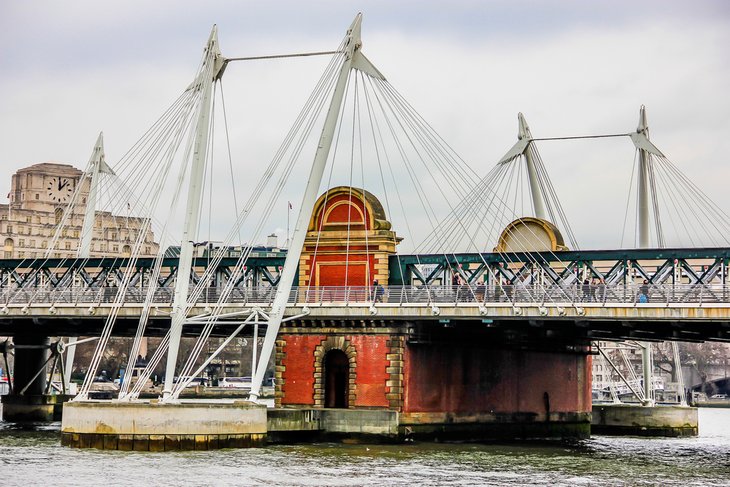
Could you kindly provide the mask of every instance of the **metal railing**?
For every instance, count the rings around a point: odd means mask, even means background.
[[[377,288],[366,286],[347,286],[297,287],[291,289],[289,304],[340,306],[359,305],[462,305],[503,305],[527,303],[543,305],[557,304],[628,305],[657,305],[727,303],[730,299],[730,289],[724,284],[697,284],[638,285],[634,284],[605,285],[537,286],[528,285],[394,286]],[[60,289],[36,288],[32,287],[17,289],[7,287],[0,290],[0,306],[40,304],[57,305],[110,305],[116,301],[119,290],[114,287],[91,288],[87,287],[71,287]],[[235,288],[224,302],[232,304],[267,306],[272,304],[276,291],[274,286]],[[147,287],[129,287],[123,299],[124,304],[143,304],[147,296]],[[223,288],[211,287],[202,292],[195,304],[210,305],[218,302]],[[169,288],[157,288],[152,301],[155,305],[171,305],[173,300],[173,290]]]

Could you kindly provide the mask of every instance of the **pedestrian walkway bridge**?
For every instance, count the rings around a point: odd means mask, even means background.
[[[660,249],[515,253],[392,256],[390,282],[380,290],[363,286],[328,286],[292,287],[285,316],[298,322],[349,322],[367,319],[375,322],[412,320],[443,325],[455,321],[474,322],[491,326],[543,326],[547,321],[565,328],[566,324],[585,328],[585,337],[593,339],[644,338],[688,340],[730,340],[730,290],[726,271],[730,249]],[[148,273],[154,259],[139,259],[132,282],[121,297],[118,286],[127,265],[124,259],[82,259],[63,263],[50,260],[39,266],[36,260],[25,269],[20,261],[1,260],[0,325],[9,335],[41,321],[46,329],[73,334],[96,334],[111,311],[116,308],[120,320],[134,321],[142,314],[151,281]],[[250,259],[244,272],[236,272],[234,259],[222,260],[211,283],[197,299],[186,325],[193,335],[218,301],[223,287],[230,278],[238,281],[224,303],[221,316],[232,316],[218,325],[224,335],[228,324],[237,323],[236,316],[254,308],[269,311],[275,297],[283,256]],[[178,259],[166,259],[154,291],[151,321],[157,321],[162,332],[170,323]],[[202,258],[191,271],[190,283],[197,284],[200,278],[196,271],[206,265]],[[461,275],[460,285],[449,285],[452,275]],[[124,335],[124,324],[117,332]]]

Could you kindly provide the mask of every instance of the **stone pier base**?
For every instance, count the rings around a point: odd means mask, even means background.
[[[62,416],[62,409],[65,402],[69,400],[72,396],[64,395],[47,395],[43,394],[33,395],[17,395],[10,394],[1,396],[2,408],[2,418],[4,421],[17,423],[28,422],[45,422],[60,421]]]
[[[598,404],[593,406],[592,412],[591,433],[596,434],[638,436],[660,436],[669,437],[698,436],[698,417],[697,408],[683,406],[663,405],[648,407],[639,405],[619,404]]]
[[[470,441],[475,442],[527,440],[568,440],[589,438],[591,430],[591,414],[587,412],[574,412],[572,413],[551,413],[548,418],[540,418],[530,414],[510,413],[457,414],[449,413],[408,413],[402,415],[400,427],[406,437],[419,440]]]
[[[266,406],[245,401],[217,402],[189,402],[173,404],[163,404],[156,402],[108,402],[72,402],[65,405],[62,423],[62,444],[69,447],[145,451],[204,450],[226,448],[262,447],[266,443],[267,429]]]

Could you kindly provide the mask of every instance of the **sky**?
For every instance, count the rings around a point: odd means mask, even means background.
[[[212,0],[204,2],[183,1],[67,2],[48,1],[0,2],[0,187],[0,203],[10,186],[10,176],[18,169],[37,162],[56,161],[84,167],[98,133],[104,130],[107,160],[113,165],[190,82],[212,25],[217,24],[223,56],[232,57],[335,49],[357,12],[363,12],[363,52],[459,155],[481,174],[486,174],[516,141],[518,111],[525,114],[535,137],[627,132],[637,128],[639,106],[646,105],[653,142],[724,210],[730,212],[727,189],[730,172],[725,155],[730,153],[730,56],[730,4],[723,1],[401,1],[302,1],[257,2]],[[321,57],[283,61],[231,64],[224,79],[239,192],[272,156],[328,60]],[[628,138],[599,141],[545,142],[538,146],[572,227],[582,248],[611,248],[619,244],[635,150]],[[210,234],[216,240],[226,233],[233,215],[213,210]],[[286,225],[285,201],[265,230],[278,232],[283,242]],[[215,187],[213,209],[225,206],[231,196]],[[228,167],[213,173],[223,187]],[[287,194],[296,208],[300,193],[294,188]]]

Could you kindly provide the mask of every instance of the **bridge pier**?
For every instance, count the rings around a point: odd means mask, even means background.
[[[447,326],[420,326],[411,324],[371,321],[360,325],[320,326],[302,323],[282,329],[277,342],[276,407],[310,410],[378,410],[394,414],[397,439],[472,441],[532,439],[564,439],[587,438],[590,434],[591,400],[590,374],[591,360],[587,348],[577,345],[570,350],[558,343],[540,349],[526,349],[509,342],[480,323],[467,323]]]
[[[696,407],[673,405],[661,405],[647,406],[628,404],[595,404],[592,409],[591,433],[624,436],[682,437],[698,435],[698,413]]]
[[[57,421],[61,419],[62,404],[70,398],[66,395],[52,395],[47,393],[47,366],[49,362],[51,342],[48,337],[33,335],[19,335],[14,337],[14,376],[12,393],[1,396],[3,420],[9,422],[44,422]]]
[[[104,401],[71,402],[66,406],[62,423],[62,444],[69,447],[143,451],[203,450],[264,446],[267,435],[267,415],[265,406],[246,401],[236,401],[165,403],[155,400],[130,402]]]

